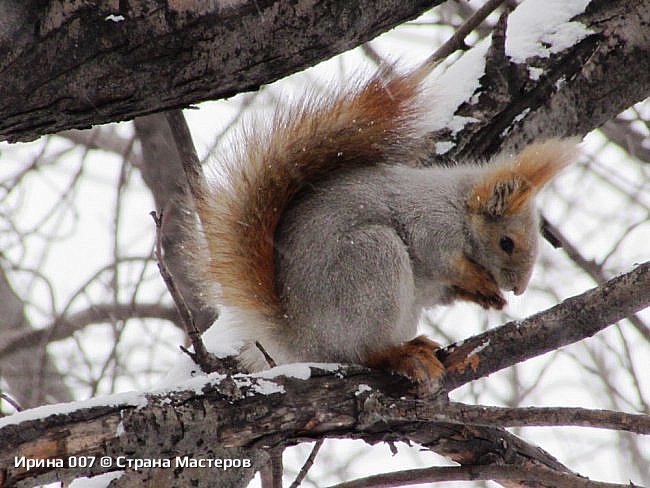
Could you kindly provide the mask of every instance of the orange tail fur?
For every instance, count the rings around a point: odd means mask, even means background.
[[[207,186],[205,196],[196,203],[207,242],[210,259],[207,271],[210,278],[220,284],[222,304],[259,312],[276,319],[282,316],[275,286],[274,257],[274,234],[280,218],[290,201],[302,188],[329,173],[340,169],[383,163],[387,154],[414,142],[421,74],[395,75],[391,70],[380,70],[375,76],[355,89],[331,99],[313,97],[290,109],[277,114],[261,132],[258,127],[248,129],[243,139],[245,145],[235,148],[233,157],[220,163],[219,180]]]

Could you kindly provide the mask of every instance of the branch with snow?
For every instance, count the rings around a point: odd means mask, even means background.
[[[545,411],[448,404],[442,393],[434,399],[419,400],[410,394],[412,386],[405,379],[358,367],[286,365],[254,375],[200,375],[183,383],[179,388],[153,392],[115,395],[107,398],[28,410],[0,420],[0,436],[4,441],[0,453],[0,465],[4,467],[8,486],[28,477],[35,482],[49,481],[61,476],[68,477],[95,475],[110,470],[99,466],[58,469],[56,465],[42,465],[28,471],[14,462],[21,457],[62,460],[79,455],[160,459],[176,462],[176,458],[209,456],[210,446],[264,448],[287,445],[300,440],[339,437],[361,438],[369,442],[388,441],[413,441],[466,464],[479,464],[486,452],[506,443],[508,464],[521,467],[534,460],[533,464],[574,475],[550,456],[502,430],[498,425],[586,425],[647,433],[650,421],[647,415],[627,415],[610,412],[562,409],[540,421]],[[533,357],[559,345],[549,343],[564,324],[562,345],[591,335],[604,326],[603,321],[614,322],[650,304],[650,263],[644,263],[632,271],[519,324],[507,324],[489,332],[489,341],[481,335],[445,349],[450,369],[445,386],[451,388],[498,370],[505,365]]]

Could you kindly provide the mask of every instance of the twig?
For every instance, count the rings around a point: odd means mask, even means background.
[[[272,368],[276,367],[277,365],[273,358],[271,357],[259,341],[255,341],[255,346],[260,350],[264,357],[269,367]]]
[[[431,55],[427,59],[422,65],[430,67],[447,57],[457,50],[465,50],[469,48],[464,41],[466,37],[498,7],[506,0],[488,0],[485,4],[480,7],[477,11],[458,28],[452,36]]]
[[[0,393],[0,399],[4,400],[8,403],[18,412],[22,411],[23,410],[20,404],[10,396],[5,393],[1,392]]]
[[[162,218],[158,219],[154,216],[157,224],[158,234],[156,253],[162,274],[161,262],[169,276],[170,282],[162,275],[179,310],[189,338],[194,348],[194,355],[186,351],[199,365],[204,372],[219,371],[229,373],[237,372],[238,366],[234,358],[227,358],[221,359],[208,353],[200,337],[200,333],[189,308],[186,304],[181,294],[177,289],[161,257],[161,245],[160,230]],[[205,180],[200,162],[188,127],[181,109],[167,111],[165,114],[187,181],[190,191],[195,203],[204,198],[204,188]],[[171,281],[174,291],[170,286]]]
[[[600,284],[607,280],[607,276],[602,265],[592,260],[585,258],[582,254],[557,227],[550,222],[544,219],[544,226],[558,241],[561,247],[570,259],[593,279],[595,283]],[[627,318],[635,328],[646,340],[650,342],[650,329],[637,314],[630,314]]]
[[[289,488],[297,488],[299,487],[314,463],[316,456],[324,442],[324,438],[320,438],[322,439],[317,440],[308,457],[295,479],[292,483]]]
[[[503,407],[465,404],[457,402],[450,402],[441,405],[414,399],[409,407],[415,413],[413,417],[408,415],[405,421],[413,422],[415,416],[419,421],[434,422],[450,422],[465,425],[480,425],[490,427],[497,425],[504,427],[524,427],[573,426],[608,429],[650,435],[650,414],[631,414],[617,411],[571,407]],[[397,405],[391,399],[388,404],[376,401],[373,405],[373,414],[387,421],[399,421],[404,418],[404,410],[410,402],[406,399]]]
[[[639,434],[650,435],[650,415],[644,414],[631,414],[617,411],[571,407],[525,407],[517,408],[465,405],[461,403],[450,402],[444,409],[444,415],[452,419],[471,424],[498,425],[505,427],[540,426],[576,426],[627,431]]]
[[[186,303],[184,298],[178,289],[168,268],[165,262],[162,250],[162,238],[163,212],[158,215],[154,210],[150,214],[155,222],[156,230],[156,240],[155,253],[159,270],[162,277],[170,293],[179,313],[187,335],[194,348],[194,354],[182,347],[180,349],[188,354],[199,366],[203,372],[208,373],[221,369],[221,362],[207,351],[194,321],[193,315]]]
[[[534,481],[536,486],[547,486],[567,488],[621,488],[625,486],[636,486],[592,481],[578,475],[559,472],[542,466],[515,466],[491,464],[484,465],[441,467],[408,470],[371,476],[330,486],[329,488],[385,488],[423,483],[458,481],[493,480],[502,481]]]

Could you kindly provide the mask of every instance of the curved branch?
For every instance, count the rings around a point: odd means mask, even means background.
[[[533,466],[520,467],[516,466],[493,465],[438,467],[408,470],[371,476],[330,486],[329,488],[387,488],[434,482],[496,480],[500,482],[505,481],[532,482],[537,486],[561,487],[566,488],[620,488],[631,485],[625,485],[592,481],[579,475],[558,472],[545,467]]]
[[[468,382],[485,376],[512,365],[591,336],[612,324],[650,305],[650,261],[637,266],[633,271],[614,278],[599,286],[580,295],[570,298],[548,310],[536,314],[524,320],[511,322],[445,348],[439,354],[448,371],[444,384],[445,389],[452,390]]]

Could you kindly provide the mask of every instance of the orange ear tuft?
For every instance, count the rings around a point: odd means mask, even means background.
[[[554,139],[532,144],[523,149],[517,156],[491,165],[486,172],[482,180],[473,187],[467,201],[468,207],[471,212],[483,214],[494,219],[521,212],[522,208],[528,204],[538,191],[564,168],[573,162],[578,156],[578,140],[573,138],[567,139]]]

